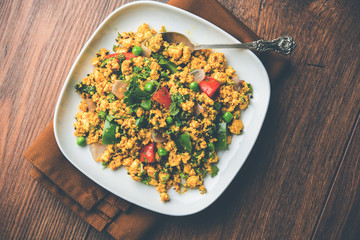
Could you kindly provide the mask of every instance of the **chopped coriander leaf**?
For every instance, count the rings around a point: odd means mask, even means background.
[[[249,83],[247,84],[249,88],[249,92],[248,90],[245,94],[252,94],[253,92],[253,88],[251,84]]]
[[[112,60],[113,59],[115,59],[115,57],[111,57],[107,59],[106,59],[103,61],[102,62],[101,67],[100,65],[101,68],[105,66],[107,63],[108,62]]]
[[[111,103],[116,100],[115,95],[112,93],[110,91],[108,95],[109,101]]]
[[[132,105],[137,104],[141,103],[142,100],[149,99],[151,95],[148,92],[141,90],[139,85],[140,85],[137,79],[137,78],[131,78],[130,80],[130,84],[129,82],[128,90],[123,94],[125,95],[124,102],[127,106],[134,106]]]
[[[106,112],[101,110],[100,112],[99,110],[98,116],[101,120],[105,120],[106,116],[107,116]]]
[[[179,108],[175,102],[172,102],[169,107],[169,113],[171,116],[175,116],[179,113],[180,109]]]
[[[142,178],[141,182],[147,185],[149,185],[150,180],[151,182],[151,177],[149,176],[144,176],[146,175],[142,176]]]
[[[166,174],[161,176],[161,180],[164,182],[168,180],[170,176],[167,172]]]
[[[177,103],[178,104],[179,104],[183,103],[183,97],[180,93],[176,93],[172,95],[171,94],[171,99],[172,101]]]
[[[137,73],[141,72],[142,68],[135,66],[134,65],[133,70],[136,74]]]
[[[175,123],[176,128],[177,127],[181,127],[182,123],[181,121],[177,120]]]
[[[172,102],[169,107],[169,114],[172,116],[176,116],[180,111],[180,104],[184,102],[183,97],[180,93],[176,93],[172,95],[171,94],[171,98]]]
[[[106,120],[108,120],[110,122],[114,120],[115,118],[115,116],[113,115],[108,115],[106,116]]]
[[[188,175],[182,172],[179,174],[182,179],[187,179],[188,177]]]
[[[211,173],[211,177],[215,177],[218,173],[219,170],[217,166],[215,165],[214,165],[210,168],[212,169]]]
[[[130,107],[128,114],[134,114],[132,113],[136,112],[133,107]]]
[[[177,68],[176,64],[169,60],[169,59],[162,57],[161,56],[158,62],[160,66],[168,70],[173,74],[177,72],[178,71]]]
[[[175,143],[177,147],[180,151],[191,153],[192,149],[192,143],[191,145],[190,135],[186,133],[179,135],[178,137],[175,141]]]
[[[144,122],[144,116],[140,116],[142,117],[136,119],[135,121],[135,125],[140,128],[141,127],[143,126]]]
[[[165,132],[166,134],[171,135],[169,134],[174,134],[175,132],[173,130],[169,130]]]
[[[125,56],[124,54],[118,54],[117,56],[118,62],[120,62],[124,61],[126,57]]]
[[[218,112],[220,110],[221,106],[222,105],[218,102],[216,102],[214,103],[214,107]]]
[[[105,170],[108,166],[110,162],[102,162],[102,165]]]
[[[94,86],[89,85],[85,85],[81,82],[75,85],[75,88],[76,92],[82,93],[86,93],[92,95],[96,93],[96,87]]]
[[[169,79],[169,77],[167,73],[165,72],[161,72],[161,77],[165,79]]]

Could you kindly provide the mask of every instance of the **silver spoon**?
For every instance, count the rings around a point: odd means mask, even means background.
[[[294,50],[296,46],[295,42],[291,36],[281,36],[273,40],[265,40],[261,39],[256,41],[246,43],[228,44],[202,44],[196,45],[191,42],[186,36],[180,33],[174,32],[167,32],[163,33],[157,33],[162,35],[164,40],[170,43],[183,43],[184,45],[189,47],[191,51],[202,49],[225,48],[242,48],[254,50],[262,52],[269,51],[274,51],[284,55],[288,55]],[[142,46],[145,46],[145,44],[149,38],[143,42]]]

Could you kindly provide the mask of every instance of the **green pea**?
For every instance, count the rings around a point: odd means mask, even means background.
[[[106,115],[107,115],[105,111],[99,111],[98,116],[101,120],[105,120],[106,119]]]
[[[233,119],[233,115],[229,112],[225,112],[223,116],[222,117],[226,123],[228,123]]]
[[[166,118],[167,125],[168,124],[172,124],[173,122],[173,118],[169,116]]]
[[[155,90],[155,84],[152,82],[147,82],[144,87],[145,91],[151,93]]]
[[[137,46],[135,46],[134,48],[133,46],[132,52],[135,56],[139,56],[142,55],[143,51],[141,47]]]
[[[86,138],[82,136],[80,137],[78,137],[77,140],[77,145],[81,146],[85,146],[86,144]]]
[[[189,86],[191,90],[195,91],[199,91],[199,84],[196,82],[191,82]]]
[[[161,157],[165,156],[169,153],[168,152],[167,150],[163,148],[159,148],[158,151],[158,155]]]
[[[144,110],[150,110],[152,105],[151,100],[149,99],[147,100],[142,102],[140,105]]]
[[[215,147],[213,143],[211,142],[210,141],[207,145],[208,150],[212,151],[215,150]]]

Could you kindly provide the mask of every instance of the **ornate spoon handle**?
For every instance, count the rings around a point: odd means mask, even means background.
[[[244,48],[258,51],[262,52],[267,51],[274,51],[284,55],[288,55],[289,54],[294,50],[296,46],[295,42],[291,36],[281,36],[273,40],[265,40],[261,39],[256,41],[246,43],[232,44],[204,44],[196,45],[194,50],[213,48]]]

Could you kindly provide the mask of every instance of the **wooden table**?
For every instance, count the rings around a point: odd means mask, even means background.
[[[291,34],[298,43],[297,50],[289,57],[293,68],[281,80],[272,85],[271,102],[263,128],[254,148],[245,164],[227,190],[212,206],[196,215],[183,217],[166,217],[165,221],[150,232],[146,239],[360,239],[360,122],[359,34],[360,26],[359,18],[360,4],[358,0],[343,1],[329,0],[310,1],[220,0],[222,4],[260,36],[271,39],[283,34]],[[0,239],[112,239],[108,234],[97,232],[68,209],[39,184],[28,175],[32,167],[23,156],[23,152],[30,146],[53,117],[54,107],[68,72],[83,45],[101,22],[115,9],[129,1],[93,0],[89,1],[27,0],[1,0],[0,5],[0,100],[0,156]]]

